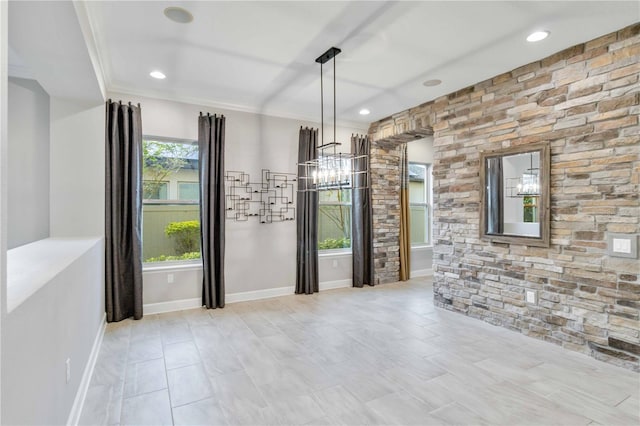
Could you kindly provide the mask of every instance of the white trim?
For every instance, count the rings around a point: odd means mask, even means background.
[[[287,287],[272,288],[268,289],[251,291],[237,293],[227,294],[225,298],[226,303],[233,303],[256,300],[265,299],[269,298],[282,296],[291,295],[295,293],[295,289],[292,285],[291,287],[287,286]]]
[[[143,315],[157,314],[182,310],[191,309],[202,307],[202,301],[201,296],[197,298],[187,299],[174,300],[165,302],[146,304],[143,305]]]
[[[80,1],[74,0],[73,5],[81,30],[87,50],[103,100],[106,100],[106,82],[103,64],[102,64],[99,53],[94,31],[87,9],[85,1]]]
[[[92,376],[94,371],[97,360],[102,343],[106,327],[106,314],[104,314],[101,321],[97,334],[94,340],[93,346],[87,363],[85,367],[81,381],[71,410],[68,418],[67,425],[71,426],[75,426],[78,424]]]
[[[334,289],[351,287],[352,285],[352,279],[342,279],[344,280],[340,280],[321,282],[319,284],[319,290],[322,291]]]
[[[418,245],[413,245],[411,246],[411,250],[418,250],[418,251],[422,250],[426,250],[433,249],[433,245],[429,244],[416,244]]]
[[[433,276],[433,269],[424,269],[420,270],[410,271],[410,275],[413,277],[420,277]]]
[[[154,90],[145,89],[143,90],[125,87],[114,84],[108,86],[108,92],[116,98],[115,94],[122,94],[137,97],[143,97],[148,98],[188,104],[198,106],[203,106],[218,109],[248,113],[265,116],[295,120],[317,124],[318,116],[314,117],[282,111],[270,110],[266,110],[262,107],[244,105],[213,101],[209,99],[171,94]],[[367,133],[369,121],[363,122],[349,120],[337,119],[337,125],[341,127],[351,128],[360,132]]]
[[[225,294],[225,304],[231,304],[241,302],[259,300],[295,294],[295,286],[290,286],[286,287],[282,287],[251,291]],[[143,314],[146,315],[163,313],[202,307],[202,303],[201,298],[193,298],[189,299],[184,299],[148,304],[143,305]],[[351,287],[352,283],[352,279],[343,279],[345,280],[328,281],[319,283],[319,290],[323,291],[341,288]]]
[[[33,73],[24,65],[8,64],[8,77],[18,78],[23,79],[30,79],[35,80]]]
[[[318,258],[341,257],[349,257],[353,254],[351,248],[346,248],[344,249],[335,249],[319,250],[318,253]]]
[[[156,265],[156,263],[143,263],[143,274],[152,273],[169,272],[174,271],[197,270],[202,270],[202,263],[200,260],[188,261],[186,260],[181,263],[175,263]]]

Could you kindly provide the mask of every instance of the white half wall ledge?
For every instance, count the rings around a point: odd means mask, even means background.
[[[258,300],[291,295],[295,294],[295,286],[282,287],[260,290],[226,294],[225,299],[226,304]],[[184,299],[143,305],[143,315],[158,314],[183,310],[201,308],[203,300],[199,297],[197,298]],[[351,287],[352,283],[351,279],[328,281],[319,283],[319,290],[322,291]]]
[[[49,282],[72,264],[84,254],[96,245],[102,243],[102,236],[93,238],[47,238],[12,249],[7,251],[7,313],[11,312]]]
[[[83,408],[89,386],[91,381],[106,329],[106,312],[103,316],[102,321],[92,347],[88,362],[84,370],[80,385],[77,392],[67,423],[68,426],[76,426],[78,425]]]

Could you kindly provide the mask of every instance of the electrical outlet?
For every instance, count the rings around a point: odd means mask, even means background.
[[[629,239],[625,239],[613,238],[613,251],[617,253],[631,254],[631,240]]]
[[[65,363],[66,365],[66,383],[68,383],[70,382],[71,374],[71,362],[70,358],[67,358]]]
[[[537,295],[535,290],[526,290],[525,297],[526,295],[526,302],[530,304],[536,304],[537,302]]]
[[[169,283],[173,283],[174,281],[174,274],[170,273],[171,274],[167,274],[167,282]]]

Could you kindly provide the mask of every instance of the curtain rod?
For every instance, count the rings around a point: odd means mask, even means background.
[[[208,111],[207,114],[206,112],[208,118],[209,117],[213,116],[214,118],[218,117],[216,114],[211,115]],[[199,113],[201,118],[203,116],[203,112],[201,111]],[[219,117],[222,118],[224,118],[224,116],[222,113]]]
[[[117,103],[112,100],[110,97],[107,101],[107,103]],[[122,105],[122,101],[120,100],[117,102],[120,106]],[[137,107],[140,108],[141,108],[140,103],[137,103]],[[129,106],[132,106],[132,104],[130,100],[128,103]]]

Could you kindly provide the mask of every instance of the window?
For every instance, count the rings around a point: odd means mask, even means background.
[[[351,247],[351,189],[332,189],[318,192],[319,198],[318,233],[318,250],[341,249],[347,249]]]
[[[537,204],[538,196],[523,196],[523,222],[528,223],[534,223],[539,222],[538,208]]]
[[[143,261],[149,263],[172,261],[186,261],[200,258],[198,149],[197,142],[155,137],[143,137]]]
[[[144,191],[143,199],[154,200],[164,200],[168,199],[168,182],[158,182],[143,180],[143,193]]]
[[[198,182],[178,182],[178,200],[185,200],[198,201],[200,193],[199,184]]]
[[[430,224],[431,220],[430,215],[430,165],[426,164],[409,162],[409,193],[411,246],[425,245],[430,244]]]

